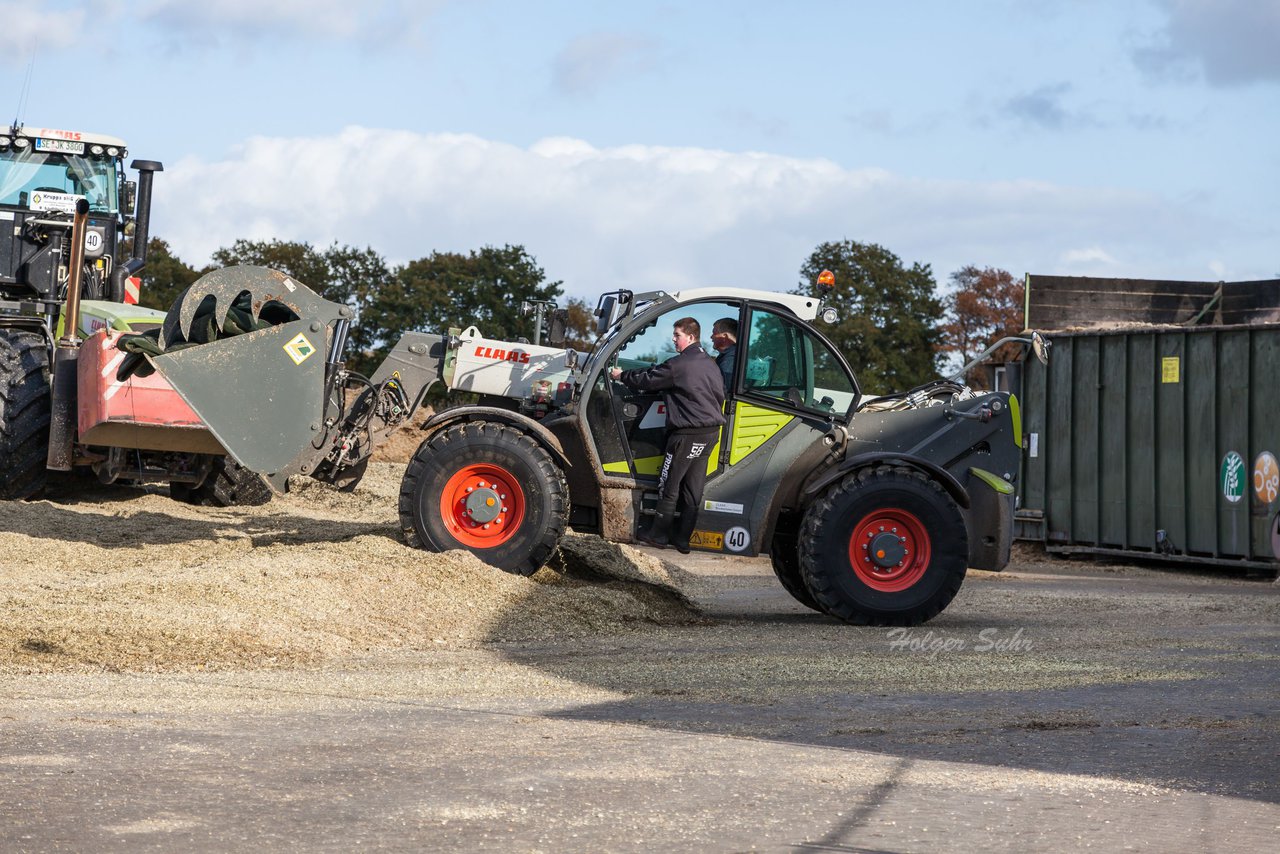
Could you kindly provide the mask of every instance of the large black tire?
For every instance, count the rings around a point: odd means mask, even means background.
[[[919,625],[940,613],[958,593],[966,573],[968,552],[966,526],[957,505],[938,483],[913,469],[883,467],[862,469],[847,476],[807,509],[800,537],[800,572],[807,588],[824,612],[856,625],[897,626]]]
[[[23,329],[0,329],[0,500],[26,499],[38,496],[45,488],[47,481],[48,438],[51,414],[51,391],[47,345],[43,334]]]
[[[793,532],[784,533],[779,532],[774,535],[770,549],[770,558],[774,572],[784,589],[798,602],[815,611],[824,612],[806,586],[800,571],[797,538]]]
[[[500,423],[477,421],[454,425],[438,431],[421,444],[408,465],[401,486],[398,514],[409,545],[436,552],[454,549],[468,549],[485,562],[510,572],[528,576],[542,567],[555,551],[568,520],[568,491],[563,474],[548,452],[520,430]]]
[[[226,457],[219,457],[213,461],[211,472],[198,487],[192,487],[188,484],[174,482],[170,484],[170,494],[173,499],[193,505],[211,507],[258,506],[268,503],[273,496],[272,491],[259,475],[243,467]]]

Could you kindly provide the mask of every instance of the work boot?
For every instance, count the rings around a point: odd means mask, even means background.
[[[655,515],[646,529],[637,535],[638,541],[659,548],[666,548],[670,543],[670,533],[675,513],[675,501],[660,501],[657,505]]]
[[[674,524],[671,539],[672,544],[681,554],[689,554],[691,550],[691,538],[696,526],[698,514],[697,510],[693,508],[686,508],[679,515]]]

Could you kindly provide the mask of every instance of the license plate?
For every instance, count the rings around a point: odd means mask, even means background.
[[[84,142],[58,139],[37,138],[35,141],[35,149],[38,151],[43,151],[72,154],[84,154],[85,146]]]

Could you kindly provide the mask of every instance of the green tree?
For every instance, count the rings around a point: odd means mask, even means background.
[[[144,306],[166,311],[171,307],[178,295],[199,277],[199,272],[178,258],[163,239],[152,237],[148,242],[147,263],[141,274],[143,280],[139,303]]]
[[[555,300],[562,294],[561,281],[547,283],[545,273],[523,247],[509,245],[499,248],[488,246],[468,253],[438,252],[396,268],[385,286],[374,295],[367,310],[368,326],[379,353],[388,350],[405,331],[442,332],[451,327],[464,328],[474,325],[488,338],[506,340],[533,336],[533,316],[521,312],[523,300]]]
[[[1024,283],[1005,270],[988,267],[980,269],[973,265],[967,265],[949,276],[954,289],[945,299],[945,321],[940,328],[942,333],[941,352],[957,354],[962,364],[967,363],[984,349],[1004,336],[1018,334],[1024,327]]]
[[[847,240],[836,243],[823,243],[816,248],[800,270],[801,286],[796,292],[817,295],[816,279],[824,268],[834,273],[836,286],[826,302],[840,311],[840,319],[826,334],[844,354],[865,393],[880,394],[905,390],[936,378],[938,371],[939,318],[943,306],[935,295],[936,285],[930,266],[915,263],[907,269],[895,254],[880,246]]]

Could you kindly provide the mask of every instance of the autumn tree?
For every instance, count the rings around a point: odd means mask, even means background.
[[[940,352],[956,354],[962,364],[966,364],[986,348],[1003,337],[1020,333],[1024,326],[1024,283],[1005,270],[989,267],[980,269],[972,264],[951,274],[950,281],[954,289],[945,299],[945,311]]]
[[[905,390],[936,378],[938,372],[937,349],[940,338],[937,323],[943,307],[935,295],[936,285],[930,266],[914,263],[907,269],[897,255],[878,245],[847,241],[820,244],[800,269],[801,287],[797,292],[816,295],[816,279],[824,268],[834,272],[835,288],[826,303],[838,309],[841,318],[824,332],[846,357],[865,393],[880,394]]]

